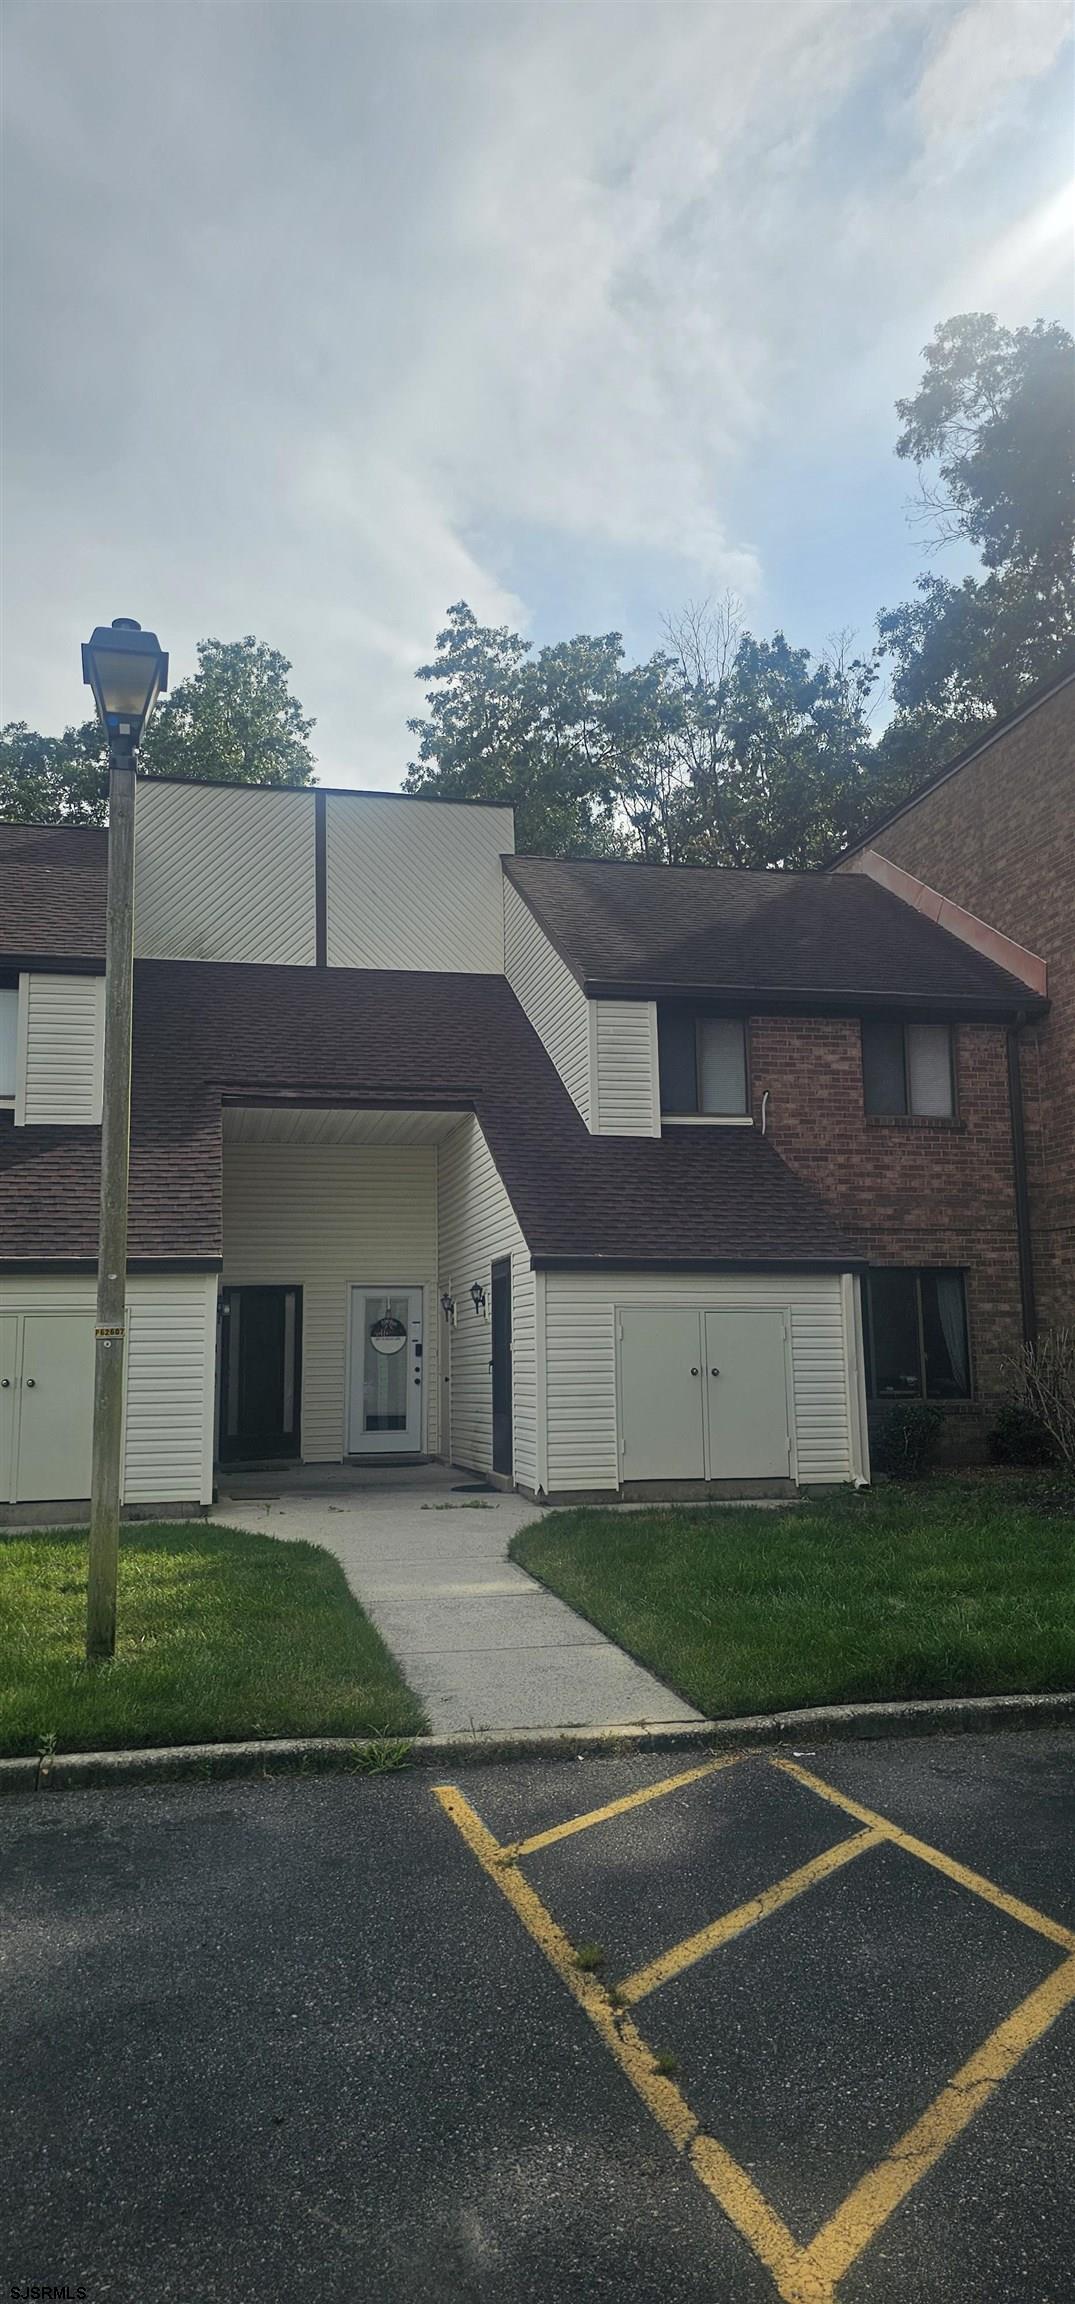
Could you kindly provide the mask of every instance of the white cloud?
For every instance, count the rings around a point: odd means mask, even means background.
[[[81,713],[76,642],[96,619],[123,611],[156,623],[180,676],[200,636],[254,630],[289,654],[329,777],[394,783],[409,753],[404,719],[421,704],[414,677],[451,600],[465,595],[481,617],[532,628],[539,562],[559,567],[565,604],[582,569],[612,569],[617,599],[645,590],[654,566],[685,596],[731,585],[768,614],[756,505],[777,477],[861,434],[891,444],[890,404],[953,276],[976,280],[1031,194],[982,195],[981,168],[1003,145],[1004,90],[1014,77],[1026,96],[1058,51],[1053,7],[922,9],[895,1],[777,0],[765,5],[366,6],[128,7],[7,2],[7,270],[4,711],[52,727]],[[967,191],[936,193],[946,124],[959,143]]]
[[[1050,68],[1072,35],[1072,14],[1066,0],[969,0],[938,38],[918,86],[916,103],[920,127],[927,146],[958,160],[969,142],[977,141],[1022,101],[1026,84],[1035,81]]]

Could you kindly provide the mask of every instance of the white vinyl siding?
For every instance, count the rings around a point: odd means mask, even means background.
[[[224,1143],[224,1284],[296,1286],[303,1290],[301,1453],[306,1462],[338,1462],[346,1455],[346,1375],[350,1289],[353,1284],[421,1286],[424,1291],[425,1450],[438,1448],[438,1345],[441,1320],[437,1310],[437,1146],[400,1143],[388,1146]]]
[[[208,1503],[212,1499],[217,1280],[215,1274],[133,1275],[129,1278],[123,1501],[140,1504]],[[27,1318],[49,1313],[84,1320],[86,1331],[85,1377],[87,1418],[91,1417],[96,1283],[92,1275],[53,1278],[42,1276],[0,1278],[0,1317],[11,1329]],[[8,1500],[18,1501],[16,1434],[14,1494]]]
[[[326,796],[327,957],[329,966],[365,969],[502,973],[504,964],[500,858],[514,849],[513,818],[509,809],[344,793]]]
[[[456,1464],[482,1471],[492,1470],[492,1416],[490,1290],[492,1261],[510,1256],[512,1273],[513,1478],[530,1490],[538,1486],[538,1382],[535,1279],[524,1238],[476,1118],[469,1115],[439,1149],[440,1291],[455,1297],[455,1322],[447,1336],[450,1407],[442,1442]],[[469,1291],[477,1280],[488,1294],[485,1312],[476,1315]],[[441,1332],[448,1327],[438,1307]]]
[[[587,1126],[591,1127],[591,1082],[590,1003],[511,882],[504,878],[504,965],[509,983]]]
[[[93,1125],[101,1122],[103,1079],[104,977],[32,973],[22,979],[26,1018],[20,1029],[20,1061],[16,1088],[15,1123],[28,1126]]]
[[[594,1132],[609,1135],[634,1136],[660,1136],[661,1125],[657,1041],[656,1003],[600,1000],[592,1002],[596,1078]]]
[[[242,963],[313,965],[316,954],[315,895],[315,800],[312,792],[226,788],[139,780],[136,794],[135,947],[137,956]]]
[[[845,1296],[839,1275],[762,1275],[655,1273],[549,1273],[545,1275],[548,1489],[551,1494],[589,1489],[616,1490],[618,1480],[615,1310],[619,1305],[648,1304],[786,1309],[790,1313],[794,1412],[793,1476],[802,1484],[845,1482],[859,1474],[852,1393],[855,1376],[849,1359]]]
[[[13,1104],[15,1100],[18,1066],[17,1062],[19,1038],[19,1009],[20,993],[17,985],[9,987],[0,986],[0,1105]]]
[[[126,1400],[124,1497],[129,1504],[165,1500],[210,1501],[212,1496],[215,1383],[217,1281],[214,1275],[133,1276],[129,1289],[129,1354]]]

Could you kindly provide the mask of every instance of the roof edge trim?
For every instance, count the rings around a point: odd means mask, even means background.
[[[746,985],[684,983],[655,980],[610,980],[586,978],[583,987],[588,998],[607,1000],[673,1000],[698,1004],[716,1002],[732,1004],[743,1013],[855,1014],[870,1009],[917,1012],[985,1019],[1045,1010],[1046,1000],[1019,986],[988,993],[940,994],[898,992],[858,989],[762,987]]]
[[[1044,959],[871,847],[862,851],[848,862],[848,872],[868,877],[986,959],[1022,981],[1038,998],[1048,998],[1048,968]]]
[[[772,1275],[785,1272],[806,1273],[857,1273],[867,1270],[867,1260],[864,1256],[841,1255],[802,1257],[785,1256],[770,1258],[700,1257],[676,1258],[666,1255],[646,1257],[628,1252],[598,1256],[546,1254],[536,1251],[531,1254],[531,1268],[536,1271],[599,1272],[637,1271],[650,1273],[743,1272]]]

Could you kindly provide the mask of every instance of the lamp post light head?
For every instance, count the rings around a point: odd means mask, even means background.
[[[123,757],[137,748],[160,693],[168,687],[168,657],[153,632],[143,631],[135,619],[116,618],[110,626],[98,626],[82,649],[83,678],[93,691],[98,716],[114,753]]]

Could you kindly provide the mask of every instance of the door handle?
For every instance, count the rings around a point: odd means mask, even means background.
[[[710,1375],[715,1378],[720,1376],[720,1372],[719,1368],[714,1366],[710,1370]]]
[[[25,1382],[27,1388],[34,1388],[36,1381],[33,1377],[26,1377]]]
[[[6,1389],[10,1388],[10,1379],[5,1377],[0,1380],[0,1389]]]
[[[699,1375],[700,1371],[698,1366],[692,1366],[691,1371],[692,1377],[696,1377]]]

